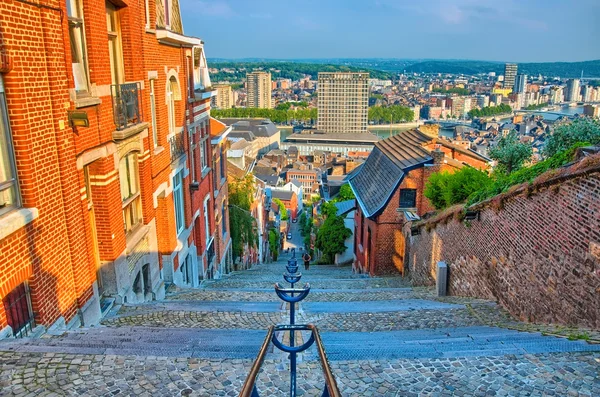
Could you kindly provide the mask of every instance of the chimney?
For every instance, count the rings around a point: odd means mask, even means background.
[[[440,150],[439,145],[432,153],[431,151],[431,155],[433,158],[433,163],[436,164],[442,164],[444,161],[445,154],[444,152]]]

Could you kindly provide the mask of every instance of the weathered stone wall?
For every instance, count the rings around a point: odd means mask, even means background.
[[[409,238],[409,270],[414,285],[434,285],[436,261],[444,260],[449,266],[448,292],[452,295],[474,296],[496,300],[514,315],[526,321],[549,323],[572,324],[600,329],[600,172],[598,168],[584,172],[576,165],[572,173],[534,186],[523,186],[477,207],[480,211],[479,220],[461,221],[459,217],[450,215],[438,222],[420,223],[420,234]],[[407,225],[404,232],[409,234],[411,225]]]

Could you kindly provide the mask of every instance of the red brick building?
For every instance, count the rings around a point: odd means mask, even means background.
[[[288,211],[290,217],[290,221],[298,216],[298,198],[296,193],[292,191],[279,189],[275,188],[271,188],[271,195],[272,199],[279,199],[283,203],[285,207]]]
[[[463,166],[463,162],[446,156],[443,149],[430,150],[431,138],[417,130],[410,130],[378,142],[364,165],[350,177],[349,181],[358,203],[355,218],[355,256],[354,271],[373,275],[405,273],[405,237],[402,233],[402,226],[414,216],[419,216],[434,209],[423,193],[425,184],[432,173],[447,170],[451,171]],[[475,163],[486,159],[476,153],[464,150],[460,154],[471,158]]]
[[[123,0],[115,1],[39,0],[34,3],[9,0],[0,3],[1,44],[0,117],[0,298],[0,327],[5,335],[37,325],[58,327],[95,324],[112,302],[134,302],[163,298],[166,282],[195,287],[203,277],[210,277],[211,243],[216,236],[215,206],[226,203],[227,187],[222,185],[218,195],[214,193],[215,166],[209,113],[212,94],[201,39],[183,35],[178,2]]]

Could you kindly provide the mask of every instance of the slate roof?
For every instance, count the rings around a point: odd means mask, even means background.
[[[272,186],[276,186],[277,184],[279,179],[278,175],[277,175],[256,174],[255,173],[255,177],[259,179],[265,183],[267,185]]]
[[[279,190],[271,189],[273,199],[277,198],[283,201],[290,201],[295,193],[291,191],[285,190]]]
[[[385,207],[397,187],[401,182],[406,173],[413,169],[434,162],[428,151],[422,145],[433,140],[416,129],[405,131],[376,143],[374,149],[359,171],[349,178],[350,185],[364,214],[368,217],[374,216]]]
[[[220,120],[226,124],[232,126],[232,132],[234,133],[251,132],[254,136],[259,137],[270,137],[274,135],[279,132],[279,131],[272,121],[268,119],[242,119],[228,118],[224,118]]]
[[[351,211],[356,209],[356,200],[351,199],[353,200],[348,200],[334,203],[337,209],[336,215],[340,216],[346,214]]]

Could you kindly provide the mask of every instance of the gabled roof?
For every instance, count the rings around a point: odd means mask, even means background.
[[[227,168],[227,174],[232,177],[237,179],[241,179],[244,178],[247,173],[246,171],[240,168],[234,163],[229,160],[226,161],[228,161]]]
[[[277,198],[283,201],[290,201],[295,193],[291,191],[286,190],[272,189],[271,190],[273,199]]]
[[[418,130],[408,130],[374,144],[375,148],[359,171],[349,178],[350,185],[364,214],[368,217],[372,217],[381,211],[388,202],[405,175],[411,170],[433,162],[432,158],[429,153],[422,145],[433,140]]]

